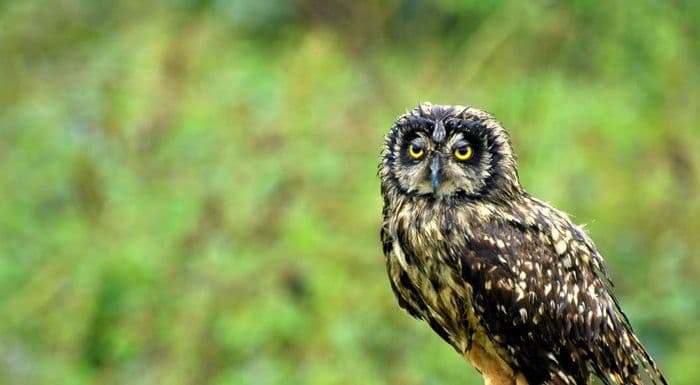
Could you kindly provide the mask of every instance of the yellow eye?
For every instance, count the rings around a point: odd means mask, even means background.
[[[455,148],[454,154],[457,159],[462,161],[467,160],[472,156],[473,151],[471,146],[463,146],[456,149]]]
[[[409,154],[412,158],[416,159],[420,159],[424,154],[425,153],[424,149],[419,146],[410,143],[409,148]]]

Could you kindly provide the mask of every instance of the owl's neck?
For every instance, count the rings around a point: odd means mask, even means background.
[[[486,222],[507,220],[519,223],[522,219],[523,209],[538,204],[524,191],[520,188],[520,193],[511,198],[505,196],[498,199],[484,199],[474,200],[457,197],[416,196],[402,195],[397,199],[392,200],[393,205],[386,207],[387,213],[395,219],[394,223],[401,224],[439,237],[444,233],[456,228],[469,232],[473,228]]]

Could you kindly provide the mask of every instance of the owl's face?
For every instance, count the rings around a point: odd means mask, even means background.
[[[409,113],[400,117],[387,135],[380,171],[384,191],[393,190],[401,194],[423,196],[476,198],[491,195],[502,195],[519,188],[515,163],[507,133],[491,116],[482,111],[467,107],[423,104]]]

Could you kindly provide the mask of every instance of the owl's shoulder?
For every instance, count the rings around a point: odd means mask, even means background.
[[[572,267],[592,270],[609,280],[604,260],[591,239],[583,227],[575,224],[568,215],[545,202],[524,193],[517,201],[500,204],[477,205],[473,207],[466,206],[458,216],[458,222],[468,221],[469,245],[476,248],[493,249],[504,258],[537,258],[542,263],[561,263],[564,268]]]

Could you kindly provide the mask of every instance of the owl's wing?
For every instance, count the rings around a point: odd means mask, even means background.
[[[606,384],[615,383],[643,384],[639,366],[649,369],[647,375],[653,384],[655,378],[666,384],[665,380],[634,334],[630,325],[607,284],[607,275],[602,259],[583,230],[572,224],[565,215],[548,206],[536,202],[542,216],[541,220],[496,220],[484,223],[467,242],[461,253],[462,277],[473,289],[475,306],[484,327],[494,340],[510,352],[517,365],[531,383],[587,383],[589,366]]]

